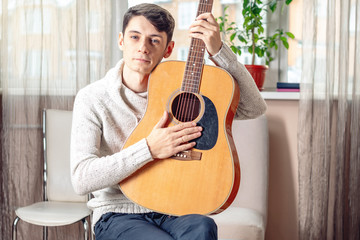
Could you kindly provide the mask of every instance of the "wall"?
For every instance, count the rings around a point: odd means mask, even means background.
[[[268,107],[266,114],[268,119],[269,133],[269,153],[270,157],[269,164],[269,181],[268,204],[268,218],[266,236],[266,240],[298,240],[297,214],[298,192],[298,173],[297,150],[297,135],[298,113],[298,100],[266,100]]]

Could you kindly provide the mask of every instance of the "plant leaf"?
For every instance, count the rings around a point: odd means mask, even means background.
[[[282,42],[285,48],[288,49],[289,47],[289,43],[286,41],[282,40]]]
[[[275,46],[275,41],[270,41],[270,43],[269,47],[272,48]]]
[[[274,41],[279,35],[278,33],[275,34],[271,37]]]
[[[249,0],[244,0],[243,3],[243,9],[245,9],[249,4]]]
[[[256,5],[254,5],[254,7],[252,9],[253,14],[255,15],[259,15],[260,14],[262,9],[260,8]]]
[[[286,32],[286,35],[291,38],[294,39],[295,38],[294,34],[293,34],[290,32]]]
[[[273,12],[276,10],[277,4],[277,0],[274,0],[270,2],[269,5],[270,10]]]
[[[249,43],[247,41],[243,36],[239,35],[238,36],[239,41],[240,41],[246,44]]]
[[[256,46],[255,51],[256,55],[259,57],[263,57],[264,56],[264,52],[261,48],[257,47]]]
[[[219,28],[220,32],[223,32],[224,24],[222,21],[220,24],[219,22]]]
[[[259,34],[264,33],[264,28],[261,26],[259,26],[258,31]]]
[[[242,53],[241,51],[241,47],[239,45],[237,48],[237,53],[240,57]]]
[[[233,45],[229,47],[231,48],[231,49],[236,55],[237,51],[237,48]]]

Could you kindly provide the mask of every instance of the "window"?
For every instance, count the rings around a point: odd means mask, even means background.
[[[6,68],[6,75],[2,72],[3,80],[8,88],[15,93],[21,93],[31,88],[35,92],[49,90],[40,94],[75,94],[79,88],[102,77],[110,64],[108,60],[111,56],[111,52],[104,39],[111,41],[109,32],[119,31],[112,26],[109,12],[112,1],[108,3],[95,0],[80,2],[76,0],[33,0],[15,1],[9,0],[1,4],[0,15],[6,12],[6,21],[1,25],[6,27],[2,29],[0,40],[3,46],[1,50],[4,61],[7,56]],[[78,52],[77,66],[69,63],[71,51]],[[80,68],[88,71],[78,71],[88,78],[74,78],[74,71],[80,64]],[[77,9],[84,10],[79,16]],[[77,8],[83,5],[88,8]],[[87,52],[88,56],[82,53]],[[1,66],[1,71],[5,71]]]
[[[158,4],[163,3],[168,3],[172,1],[173,0],[154,0],[154,3]]]
[[[273,33],[274,29],[282,28],[286,31],[292,32],[295,36],[294,40],[290,39],[288,40],[290,46],[288,50],[281,45],[278,50],[273,50],[275,60],[270,63],[270,71],[267,72],[267,77],[265,83],[265,88],[276,88],[276,81],[289,82],[300,82],[301,77],[302,49],[302,43],[301,39],[302,33],[302,4],[303,0],[293,0],[289,7],[282,8],[282,1],[278,6],[276,12],[267,16],[263,16],[267,23],[265,25],[265,32]],[[221,0],[222,10],[225,6],[229,6],[227,11],[230,21],[235,21],[239,26],[244,21],[241,14],[243,1],[237,0]],[[249,64],[251,63],[251,55],[243,50],[243,53],[239,59],[242,63]],[[255,58],[255,64],[264,64],[263,60]]]
[[[302,17],[303,15],[301,10],[303,7],[303,0],[294,0],[289,6],[289,15],[288,19],[289,25],[289,31],[295,35],[295,39],[289,39],[289,49],[287,52],[287,59],[283,60],[287,62],[287,82],[300,82],[301,78],[302,64]]]
[[[48,76],[49,72],[49,63],[50,61],[48,52],[43,52],[40,50],[30,50],[26,52],[25,53],[22,61],[23,71],[24,75],[28,78],[33,79],[39,79],[43,77]]]
[[[43,8],[44,9],[38,8],[34,9],[30,8],[26,9],[25,7],[24,11],[26,12],[22,15],[22,33],[25,34],[49,34],[51,29],[51,25],[52,17],[50,10],[51,9]],[[41,23],[43,24],[38,24]]]
[[[89,16],[87,19],[87,28],[90,33],[98,33],[100,30],[100,19],[101,15],[100,12],[96,11],[90,11]]]
[[[286,7],[281,15],[271,19],[266,26],[268,29],[276,29],[280,25],[287,31],[293,32],[295,36],[294,40],[289,39],[289,50],[283,49],[277,51],[276,61],[273,61],[271,67],[272,71],[269,71],[267,79],[265,83],[265,87],[275,88],[277,81],[299,82],[301,77],[302,47],[302,6],[303,0],[293,0],[288,9]],[[174,32],[175,48],[172,55],[169,59],[186,60],[188,49],[190,42],[187,36],[187,30],[189,26],[195,18],[199,1],[190,0],[184,1],[179,0],[167,1],[163,1],[167,4],[154,0],[128,0],[129,7],[144,2],[150,2],[158,4],[167,9],[171,12],[176,20],[176,28]],[[231,19],[241,25],[243,21],[241,13],[243,0],[214,0],[212,11],[215,17],[221,16],[225,6],[229,6],[229,10],[231,15]],[[238,59],[243,63],[248,64],[251,60],[251,55],[245,53]],[[264,64],[258,60],[257,64]]]
[[[196,17],[196,12],[198,4],[198,2],[179,2],[178,5],[178,18],[177,23],[178,29],[183,30],[184,30],[188,29],[190,25],[194,20]]]
[[[68,57],[68,74],[67,79],[69,79],[69,82],[76,83],[77,73],[77,71],[79,71],[85,67],[85,71],[88,71],[91,79],[97,79],[98,77],[98,73],[100,70],[100,65],[103,58],[100,52],[93,51],[80,53],[79,51],[78,53],[79,55],[83,55],[77,64],[77,55],[76,51],[68,51],[67,55]],[[89,63],[87,68],[87,63]]]
[[[185,61],[187,60],[188,54],[189,49],[186,47],[179,47],[178,50],[178,60]]]

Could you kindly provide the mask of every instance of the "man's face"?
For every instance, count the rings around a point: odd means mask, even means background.
[[[171,56],[170,55],[174,45],[173,41],[167,44],[167,36],[165,32],[158,32],[154,26],[143,16],[135,16],[130,20],[128,25],[125,30],[125,33],[120,33],[119,40],[119,47],[123,52],[123,56],[126,66],[133,71],[146,75],[149,74],[162,59],[161,58]]]

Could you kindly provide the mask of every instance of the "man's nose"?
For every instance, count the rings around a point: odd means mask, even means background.
[[[145,38],[144,40],[140,41],[139,48],[139,52],[146,54],[149,53],[149,48],[148,44],[149,44]]]

